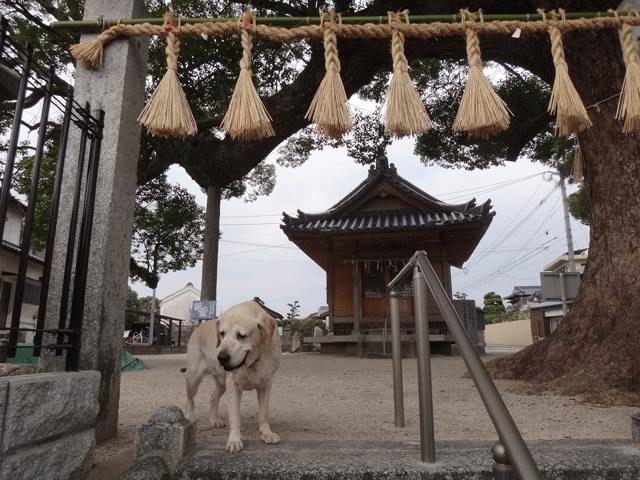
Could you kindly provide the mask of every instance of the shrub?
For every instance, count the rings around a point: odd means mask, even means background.
[[[327,331],[326,325],[324,320],[316,317],[308,317],[300,319],[293,319],[289,325],[289,331],[293,334],[297,331],[303,337],[308,337],[313,336],[314,328],[317,326],[323,330],[323,334],[326,335]]]

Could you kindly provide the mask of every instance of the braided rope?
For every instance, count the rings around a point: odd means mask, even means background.
[[[552,47],[551,48],[553,59],[554,64],[556,67],[556,69],[561,68],[568,69],[563,49],[562,34],[558,28],[554,26],[550,26],[548,29],[548,32],[551,38]]]
[[[338,73],[341,71],[337,47],[337,37],[334,30],[335,26],[332,22],[325,29],[324,39],[325,59],[325,67],[327,71],[332,71]]]
[[[629,65],[631,63],[640,61],[640,57],[638,55],[638,45],[634,34],[633,33],[633,28],[630,24],[626,23],[622,25],[622,38],[624,49],[623,51],[625,64]]]
[[[408,78],[408,64],[404,51],[404,37],[431,38],[441,36],[465,35],[472,82],[468,80],[463,102],[470,87],[489,102],[485,105],[471,104],[468,112],[459,111],[453,129],[465,129],[476,135],[487,136],[508,127],[509,120],[506,105],[499,99],[482,73],[479,34],[493,35],[498,34],[510,35],[519,30],[523,35],[547,33],[551,36],[553,61],[556,68],[556,78],[549,107],[550,113],[558,112],[558,127],[561,133],[577,132],[592,124],[570,80],[562,45],[561,32],[610,28],[621,28],[627,73],[618,111],[620,118],[626,115],[625,128],[640,129],[640,60],[632,30],[632,26],[640,26],[640,14],[628,8],[623,16],[614,11],[614,17],[601,17],[567,20],[564,11],[552,12],[548,16],[541,9],[542,20],[536,21],[513,20],[485,22],[481,11],[474,13],[465,10],[461,11],[462,21],[458,23],[439,22],[416,24],[409,23],[407,11],[389,16],[390,24],[343,24],[339,14],[330,12],[331,22],[325,25],[323,12],[320,25],[306,25],[290,28],[256,24],[255,17],[249,10],[241,21],[187,23],[168,28],[175,20],[172,12],[168,12],[163,26],[144,23],[131,25],[119,23],[99,34],[95,39],[71,47],[71,52],[85,68],[96,69],[102,64],[104,45],[120,36],[152,35],[167,38],[167,66],[174,76],[165,83],[175,89],[178,56],[182,37],[225,35],[241,35],[244,54],[240,63],[241,72],[247,72],[250,84],[252,40],[254,36],[276,41],[288,42],[311,38],[324,38],[326,75],[306,115],[319,125],[322,134],[333,138],[351,129],[346,97],[340,77],[340,65],[337,48],[337,37],[350,38],[391,38],[394,74],[397,70]],[[183,131],[194,132],[195,124],[189,111],[185,118]],[[172,134],[169,127],[162,126],[157,134]],[[409,92],[405,78],[401,92]],[[320,112],[325,118],[324,123],[316,118]],[[399,21],[400,15],[405,15],[406,22]],[[188,111],[188,102],[181,100]],[[169,91],[169,86],[162,85],[164,90]],[[180,87],[180,96],[185,96]]]
[[[240,63],[241,70],[242,69],[248,70],[251,74],[251,69],[252,47],[253,43],[252,42],[253,37],[245,30],[241,33],[243,54]]]
[[[466,32],[467,50],[468,62],[470,67],[474,67],[479,68],[481,71],[483,67],[483,63],[481,59],[480,46],[478,33],[474,29],[469,28]]]
[[[630,24],[624,23],[621,27],[624,60],[627,68],[616,113],[616,119],[624,119],[623,131],[627,133],[640,130],[640,58],[638,55],[638,44]],[[639,15],[635,11],[634,15]],[[617,12],[615,17],[618,18]]]
[[[167,68],[174,70],[177,74],[177,59],[180,49],[181,40],[178,34],[180,29],[179,25],[175,27],[176,33],[173,27],[175,20],[173,12],[169,12],[169,14],[165,16],[165,25],[173,25],[167,36],[167,46],[165,50],[167,55]]]
[[[392,47],[393,69],[402,71],[403,72],[408,72],[408,62],[404,52],[404,35],[399,30],[394,28],[392,35]],[[397,22],[399,19],[399,15],[393,12],[389,12],[390,22]],[[408,11],[406,9],[403,14],[407,15]],[[407,17],[406,16],[408,22],[408,15]]]
[[[346,38],[391,38],[394,28],[406,37],[417,37],[428,38],[443,36],[464,35],[469,28],[480,34],[500,34],[511,35],[519,28],[523,33],[537,34],[546,32],[551,25],[564,31],[579,30],[595,30],[607,28],[618,28],[620,23],[640,27],[640,16],[629,14],[616,19],[612,17],[598,17],[587,19],[547,19],[529,22],[518,20],[483,22],[450,23],[436,22],[425,24],[406,24],[393,25],[368,23],[364,24],[333,24],[330,29],[338,36]],[[260,24],[249,26],[246,30],[254,37],[286,42],[295,41],[310,38],[324,38],[325,28],[320,25],[312,25],[289,28]],[[242,27],[236,22],[206,22],[190,24],[186,23],[181,26],[180,37],[195,37],[204,34],[209,36],[224,35],[241,35]],[[104,44],[122,35],[131,36],[151,35],[163,37],[168,35],[163,26],[143,23],[142,24],[128,25],[123,24],[111,27],[100,34],[94,41]]]

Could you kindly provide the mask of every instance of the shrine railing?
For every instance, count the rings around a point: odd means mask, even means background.
[[[495,385],[491,379],[439,279],[423,251],[418,251],[391,282],[390,309],[391,313],[395,419],[397,427],[404,427],[404,414],[402,384],[402,365],[400,344],[399,295],[393,289],[394,285],[413,270],[419,393],[421,460],[427,463],[435,463],[435,450],[429,338],[427,311],[427,285],[431,291],[474,381],[489,415],[497,431],[499,439],[492,449],[495,461],[493,469],[495,479],[505,478],[504,473],[513,467],[521,480],[538,480],[542,478],[533,458]]]

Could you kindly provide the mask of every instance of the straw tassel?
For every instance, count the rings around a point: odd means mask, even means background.
[[[467,131],[471,135],[487,138],[508,128],[510,122],[509,117],[510,112],[505,102],[496,94],[488,80],[483,73],[483,64],[481,58],[478,34],[474,29],[467,27],[466,34],[468,59],[470,67],[469,76],[456,118],[452,128],[457,131]]]
[[[386,132],[397,138],[424,132],[433,127],[432,123],[408,73],[408,62],[404,53],[404,35],[394,27],[392,35],[392,51],[394,72],[381,108],[387,107],[383,117],[386,124]],[[398,20],[398,15],[392,12],[388,12],[390,23]],[[403,12],[408,23],[408,11]]]
[[[340,137],[351,129],[353,125],[347,103],[348,100],[340,76],[340,64],[337,49],[337,37],[331,27],[333,23],[333,18],[331,24],[327,25],[324,34],[325,60],[326,73],[313,99],[305,117],[315,123],[320,136],[332,139]]]
[[[244,28],[241,33],[243,52],[243,56],[240,62],[240,74],[227,112],[221,124],[221,128],[233,138],[243,140],[257,140],[276,135],[271,125],[271,119],[255,88],[252,80],[251,61],[252,37],[246,29],[250,21],[255,19],[255,15],[248,9],[241,21]]]
[[[120,24],[118,21],[118,25],[100,33],[97,37],[89,41],[83,43],[72,45],[70,48],[70,52],[74,58],[78,60],[84,68],[91,70],[96,70],[103,64],[103,57],[104,45],[121,34]]]
[[[580,146],[577,143],[574,158],[572,168],[572,173],[574,181],[579,181],[583,179],[583,175],[584,161]]]
[[[626,23],[622,25],[622,38],[624,50],[624,59],[627,67],[616,115],[616,119],[624,119],[623,132],[628,133],[640,130],[640,59],[638,55],[638,45],[631,26]]]
[[[177,56],[179,52],[180,40],[177,34],[173,32],[174,28],[174,16],[172,11],[165,15],[166,28],[169,32],[167,38],[167,72],[157,87],[151,98],[139,116],[138,121],[147,128],[152,135],[166,137],[172,136],[183,137],[197,133],[197,126],[182,88],[177,75]]]
[[[552,115],[557,114],[556,127],[557,132],[561,135],[568,135],[572,133],[578,133],[592,125],[591,121],[581,99],[571,81],[568,72],[568,67],[565,59],[560,29],[554,26],[548,26],[548,32],[551,38],[553,62],[555,66],[556,72],[553,88],[548,110]],[[543,10],[538,9],[538,12],[542,14],[543,19],[546,23],[546,17]],[[564,21],[564,11],[560,10],[563,19]]]

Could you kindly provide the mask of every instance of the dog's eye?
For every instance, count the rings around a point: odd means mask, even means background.
[[[239,340],[243,340],[248,337],[247,336],[240,333],[237,334],[237,339]]]
[[[222,331],[221,332],[220,330],[219,335],[222,340],[225,336],[226,332]]]

